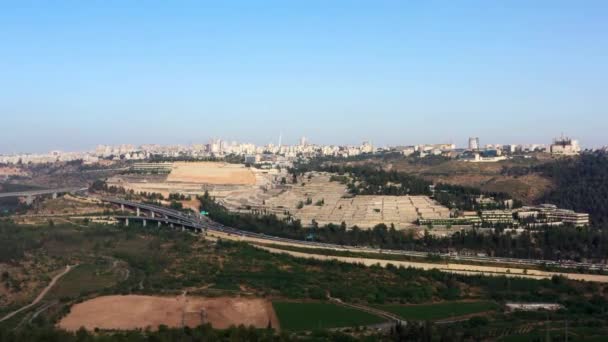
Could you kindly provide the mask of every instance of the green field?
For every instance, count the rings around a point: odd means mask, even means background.
[[[101,290],[114,285],[120,280],[120,276],[109,267],[109,265],[82,264],[72,270],[58,281],[56,285],[51,290],[47,296],[51,298],[65,298],[63,297],[75,298],[81,295]]]
[[[495,302],[476,301],[478,302],[446,302],[433,304],[411,305],[387,305],[379,306],[381,309],[398,315],[404,319],[409,320],[436,320],[488,311],[497,310],[498,306]]]
[[[319,302],[309,302],[305,303],[291,302],[273,302],[273,306],[280,322],[282,329],[293,331],[309,330],[356,326],[369,325],[385,322],[383,318],[361,311],[329,303]]]

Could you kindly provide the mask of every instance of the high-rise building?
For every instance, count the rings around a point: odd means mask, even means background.
[[[580,153],[581,149],[578,141],[562,135],[560,138],[554,139],[553,143],[550,147],[551,154],[564,155],[576,155]]]
[[[468,144],[468,146],[469,150],[479,150],[479,138],[477,137],[469,137]]]
[[[302,136],[300,139],[300,146],[306,146],[307,141],[305,136]]]

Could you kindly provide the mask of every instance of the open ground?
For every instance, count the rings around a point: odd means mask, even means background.
[[[191,183],[214,184],[241,185],[253,185],[256,181],[254,173],[250,169],[238,164],[234,164],[210,162],[201,163],[199,162],[177,162],[172,164],[172,169],[167,178],[167,182],[182,182]]]
[[[361,228],[371,228],[382,223],[401,229],[412,227],[419,218],[431,219],[450,217],[449,209],[437,203],[427,196],[349,196],[345,185],[339,182],[330,180],[330,174],[321,172],[312,172],[307,174],[296,183],[282,181],[290,176],[284,171],[249,168],[239,165],[211,162],[192,162],[188,163],[173,163],[170,175],[120,175],[108,179],[108,185],[121,187],[139,192],[155,192],[167,196],[171,193],[179,193],[187,195],[202,195],[206,191],[228,209],[235,212],[262,212],[283,217],[290,216],[301,221],[307,227],[315,222],[320,225],[344,223],[348,226],[357,226]]]
[[[171,164],[171,170],[168,175],[156,174],[128,174],[116,175],[108,179],[108,185],[120,187],[137,192],[148,192],[159,193],[165,196],[174,193],[178,193],[186,195],[203,195],[206,191],[220,200],[225,198],[261,192],[269,186],[274,181],[273,177],[277,170],[262,170],[246,167],[242,165],[217,162],[177,162]]]
[[[98,297],[75,305],[71,308],[70,313],[58,322],[58,326],[64,329],[74,331],[82,327],[92,331],[96,328],[116,330],[126,330],[149,327],[154,330],[160,325],[165,325],[171,327],[180,327],[184,326],[195,327],[201,324],[209,323],[215,328],[221,329],[242,324],[246,326],[252,325],[258,328],[266,328],[270,324],[274,329],[279,329],[279,323],[271,303],[265,299],[238,297],[224,297],[210,298],[183,296],[164,297],[160,296],[127,295],[123,296],[116,295]]]

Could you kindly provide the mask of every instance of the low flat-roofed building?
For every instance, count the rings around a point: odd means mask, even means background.
[[[174,163],[168,162],[162,162],[160,163],[134,163],[130,170],[134,172],[159,173],[167,173],[171,172]]]
[[[541,310],[550,311],[556,311],[564,307],[560,304],[554,303],[506,303],[505,306],[507,310],[512,311],[537,311]]]
[[[477,225],[481,223],[480,217],[476,216],[474,217],[469,217],[447,218],[431,218],[427,219],[423,218],[418,219],[418,224],[422,226],[430,225],[437,226],[466,226]]]
[[[542,204],[537,206],[524,206],[516,212],[518,219],[532,218],[536,219],[542,217],[542,219],[535,223],[539,224],[548,223],[552,223],[549,225],[554,225],[557,223],[570,224],[579,227],[589,225],[589,213],[578,213],[572,210],[566,209],[560,209],[556,206],[552,204]]]
[[[485,210],[481,212],[481,219],[483,222],[496,223],[510,223],[510,224],[514,223],[513,214],[512,210]]]
[[[572,210],[562,209],[558,209],[553,211],[547,212],[547,216],[548,220],[553,221],[561,221],[567,224],[571,224],[578,227],[581,226],[585,226],[589,224],[589,213],[577,213]]]

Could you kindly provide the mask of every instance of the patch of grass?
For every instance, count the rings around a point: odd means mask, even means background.
[[[293,331],[311,330],[344,327],[368,325],[382,323],[385,319],[362,311],[324,302],[308,302],[304,303],[296,302],[273,302],[273,306],[277,314],[282,329]]]
[[[65,298],[75,298],[82,295],[105,289],[112,286],[117,283],[119,279],[119,275],[106,264],[82,264],[72,270],[58,281],[48,294],[48,298],[54,298],[58,299]]]
[[[0,193],[18,192],[22,191],[26,191],[42,189],[42,187],[32,185],[22,184],[4,183],[0,183]]]
[[[216,281],[213,286],[214,289],[226,290],[233,291],[237,291],[240,289],[238,284],[231,279],[229,278],[219,277]]]
[[[378,307],[382,309],[395,314],[407,320],[418,320],[422,321],[429,320],[437,320],[488,311],[492,311],[497,309],[498,305],[493,302],[484,301],[468,302],[462,302],[454,301],[432,304],[410,305],[383,305]]]

